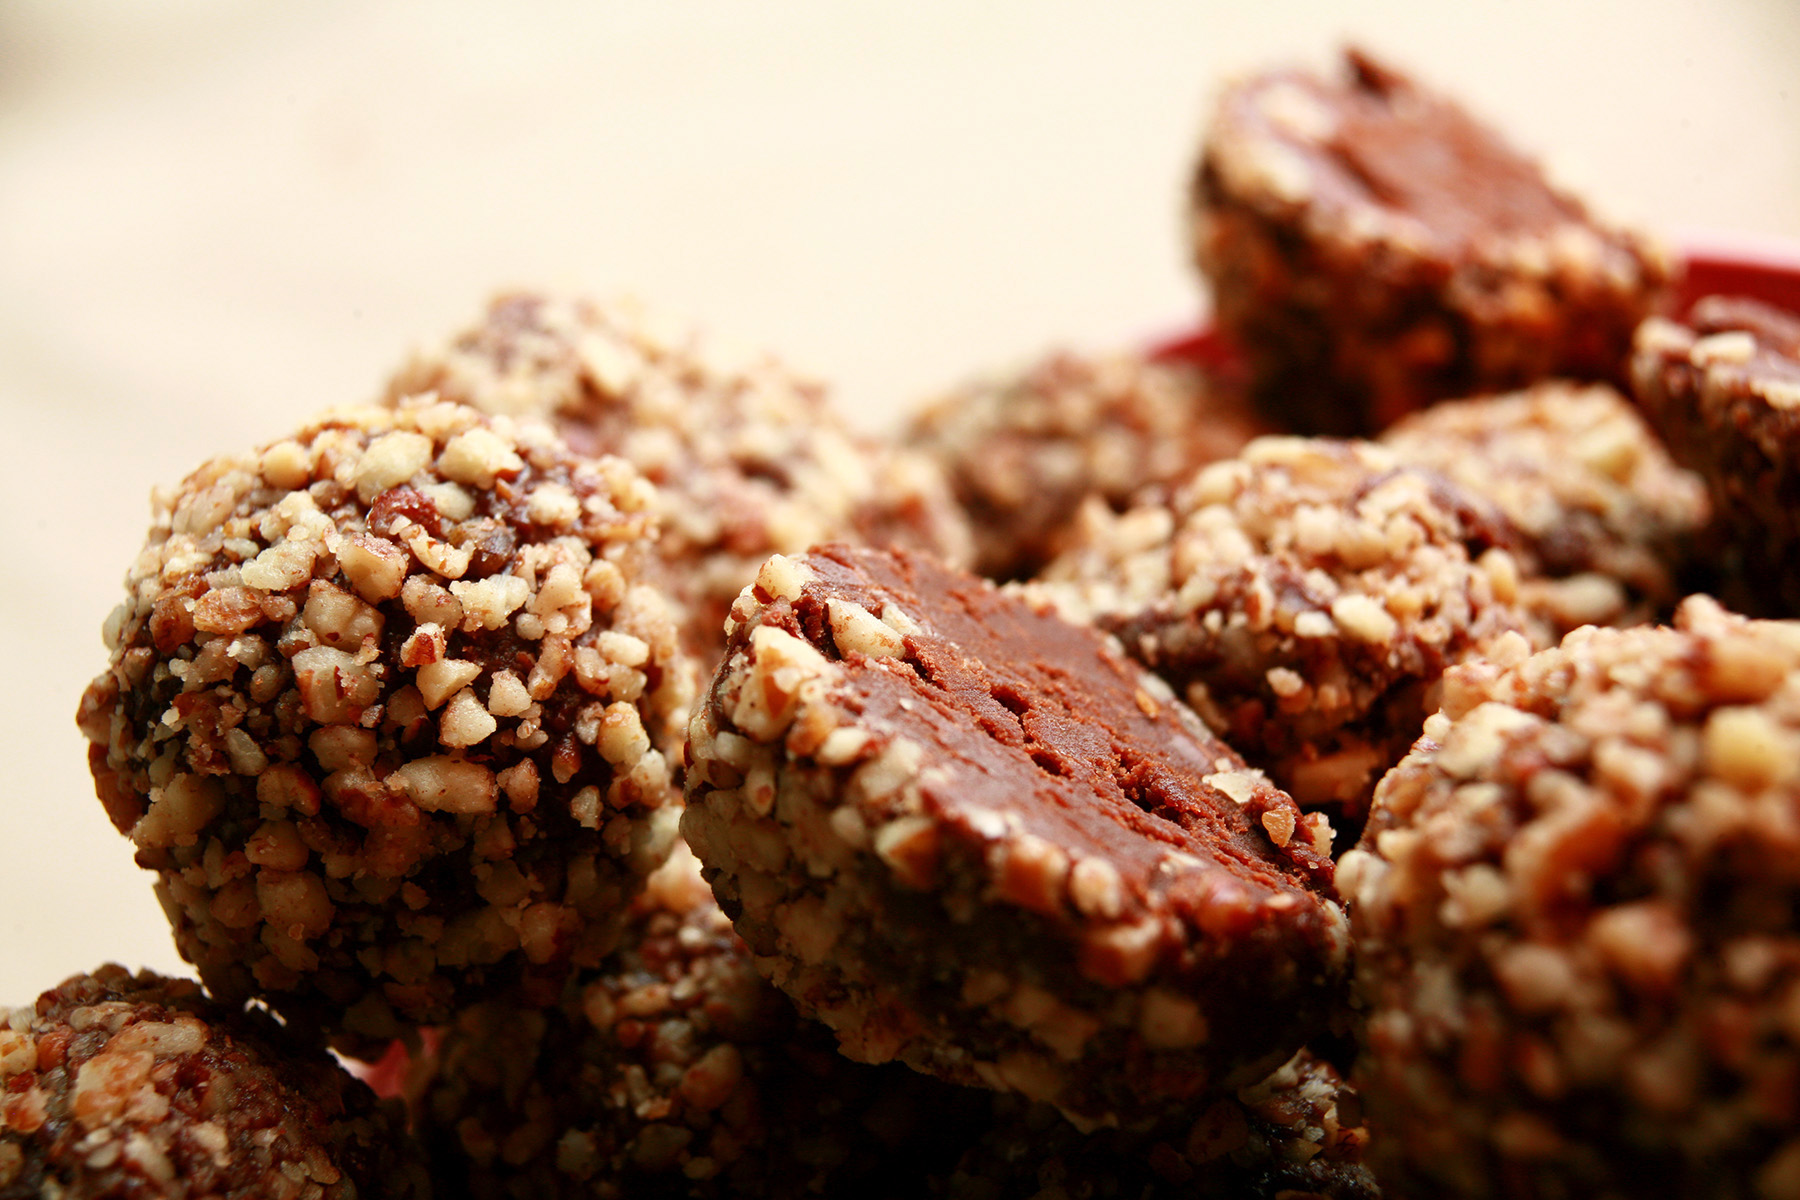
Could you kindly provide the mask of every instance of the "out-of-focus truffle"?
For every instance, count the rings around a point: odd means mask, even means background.
[[[645,579],[656,533],[654,489],[622,459],[578,460],[547,428],[442,404],[338,411],[257,452],[214,459],[156,502],[151,538],[128,574],[129,597],[106,623],[112,662],[83,696],[80,715],[99,798],[157,883],[181,950],[221,999],[261,995],[290,1017],[317,1021],[342,1035],[392,1036],[392,1017],[433,1022],[485,989],[531,974],[553,983],[574,964],[596,964],[610,948],[629,899],[674,838],[680,727],[694,688],[670,605]]]
[[[1091,357],[1066,351],[1050,354],[1019,372],[975,381],[932,401],[909,427],[908,440],[942,464],[958,499],[969,514],[975,543],[974,570],[995,579],[1027,578],[1057,554],[1082,502],[1092,496],[1112,509],[1123,509],[1140,494],[1183,478],[1205,464],[1233,454],[1262,429],[1242,399],[1191,364],[1162,362],[1126,352]]]
[[[1207,136],[1193,192],[1193,243],[1197,260],[1211,287],[1218,326],[1240,346],[1249,360],[1255,392],[1269,418],[1294,432],[1366,435],[1435,400],[1521,387],[1552,375],[1622,381],[1632,330],[1661,302],[1675,269],[1670,255],[1645,235],[1601,223],[1581,200],[1549,183],[1538,166],[1451,101],[1358,51],[1349,51],[1335,78],[1289,67],[1267,71],[1225,89]]]
[[[1755,616],[1800,617],[1800,315],[1747,299],[1709,296],[1697,303],[1682,324],[1662,319],[1647,320],[1637,333],[1632,363],[1634,393],[1650,424],[1663,436],[1675,458],[1705,478],[1717,519],[1711,540],[1716,588],[1736,607]]]
[[[925,1195],[927,1175],[944,1172],[988,1108],[988,1094],[955,1088],[893,1064],[878,1068],[844,1059],[826,1028],[800,1019],[785,997],[759,976],[684,846],[653,876],[618,952],[600,970],[582,973],[559,1006],[541,1009],[492,1000],[460,1014],[432,1060],[417,1108],[421,1132],[432,1148],[439,1195],[473,1200],[642,1197],[749,1198],[848,1195],[901,1198]]]
[[[1178,1108],[1145,1127],[1078,1130],[1048,1106],[1005,1095],[996,1096],[994,1116],[935,1194],[950,1200],[1039,1200],[1046,1197],[1083,1197],[1089,1200],[1377,1200],[1383,1193],[1365,1162],[1369,1140],[1357,1097],[1329,1063],[1304,1050],[1266,1079],[1190,1110]]]
[[[414,1200],[431,1195],[422,1156],[405,1131],[403,1110],[382,1104],[319,1046],[303,1046],[263,1012],[230,1010],[205,998],[196,984],[108,965],[43,993],[34,1006],[0,1013],[0,1197],[70,1200],[187,1198],[213,1200]]]
[[[1379,439],[1405,461],[1437,472],[1498,508],[1518,534],[1519,602],[1557,636],[1583,624],[1633,624],[1668,614],[1680,595],[1680,581],[1694,560],[1696,541],[1711,515],[1702,480],[1674,464],[1668,451],[1624,397],[1608,386],[1551,381],[1512,394],[1446,402],[1399,421]]]
[[[417,355],[387,384],[389,401],[427,391],[495,413],[533,413],[552,419],[578,453],[622,455],[657,485],[672,584],[691,608],[685,626],[692,648],[710,664],[723,642],[722,625],[732,602],[770,553],[798,553],[818,542],[847,538],[873,545],[898,544],[931,551],[955,563],[970,558],[968,525],[935,464],[928,457],[852,433],[829,403],[825,389],[766,354],[735,348],[630,303],[519,293],[497,296],[480,323]]]

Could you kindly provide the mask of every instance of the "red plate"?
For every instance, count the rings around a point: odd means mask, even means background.
[[[1750,297],[1791,311],[1800,312],[1800,246],[1768,240],[1730,239],[1718,236],[1689,238],[1685,277],[1679,296],[1679,310],[1684,313],[1694,302],[1707,295],[1726,294]]]

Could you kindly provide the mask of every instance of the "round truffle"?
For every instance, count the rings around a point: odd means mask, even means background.
[[[1382,434],[1380,442],[1407,462],[1439,473],[1495,506],[1518,532],[1519,602],[1557,636],[1584,624],[1635,624],[1669,614],[1680,595],[1680,581],[1694,561],[1696,540],[1711,516],[1703,482],[1677,465],[1628,400],[1609,386],[1550,381],[1517,393],[1442,403],[1404,419]]]
[[[971,534],[937,466],[928,457],[851,433],[832,406],[824,386],[795,372],[771,355],[734,347],[630,303],[516,292],[495,297],[481,322],[418,354],[388,382],[388,400],[429,392],[495,413],[533,413],[552,419],[577,452],[622,455],[657,485],[672,583],[691,608],[685,627],[694,651],[711,664],[722,645],[722,626],[733,600],[771,553],[798,553],[818,542],[841,539],[924,548],[959,563],[969,558]]]
[[[995,579],[1028,578],[1056,555],[1083,501],[1091,496],[1113,509],[1123,509],[1143,492],[1184,478],[1202,465],[1234,454],[1262,429],[1238,397],[1191,364],[1165,363],[1126,352],[1095,356],[1064,351],[1051,354],[1022,371],[977,380],[934,400],[910,423],[908,441],[941,463],[959,501],[969,514],[975,541],[974,570]]]
[[[500,1200],[510,1197],[793,1197],[827,1195],[920,1196],[929,1173],[943,1173],[986,1108],[988,1095],[950,1086],[895,1065],[872,1067],[843,1058],[825,1027],[800,1020],[788,1000],[753,970],[748,952],[700,878],[697,860],[680,846],[640,899],[621,948],[600,970],[580,975],[559,1006],[541,1010],[493,1000],[460,1013],[431,1060],[417,1109],[419,1128],[431,1147],[441,1195]]]
[[[1718,518],[1712,536],[1719,591],[1734,607],[1756,616],[1800,617],[1800,343],[1800,315],[1751,300],[1708,296],[1697,303],[1682,324],[1660,318],[1646,321],[1637,333],[1632,362],[1634,394],[1652,427],[1662,435],[1675,458],[1704,477]]]
[[[1265,71],[1225,88],[1209,130],[1193,189],[1192,239],[1196,259],[1211,288],[1217,324],[1248,358],[1256,396],[1272,420],[1296,432],[1367,435],[1436,400],[1515,388],[1555,375],[1622,382],[1632,330],[1661,303],[1676,269],[1669,253],[1650,238],[1596,218],[1582,200],[1551,183],[1537,164],[1449,99],[1355,49],[1331,75],[1290,67]]]
[[[553,982],[575,964],[597,964],[610,949],[629,899],[672,842],[680,791],[673,770],[694,681],[669,603],[646,579],[657,533],[653,487],[620,459],[579,460],[546,428],[444,403],[336,412],[257,452],[213,460],[156,502],[153,531],[128,576],[129,599],[106,622],[112,664],[88,687],[79,711],[99,798],[156,882],[181,950],[222,1000],[262,995],[289,1017],[317,1021],[343,1035],[392,1036],[392,1017],[435,1022],[484,990],[531,975]]]
[[[823,1018],[851,1057],[876,1063],[896,1058],[953,1081],[1020,1092],[1085,1121],[1130,1119],[1265,1075],[1335,1016],[1345,964],[1343,916],[1329,892],[1329,831],[1222,744],[1160,684],[1100,636],[925,557],[826,547],[802,559],[772,558],[738,603],[726,659],[692,721],[686,835],[759,964],[805,1013]]]
[[[263,1012],[228,1010],[203,996],[198,985],[108,965],[43,993],[34,1006],[0,1013],[0,1196],[156,1200],[162,1198],[377,1200],[431,1196],[422,1157],[405,1131],[403,1110],[383,1105],[321,1047],[303,1045]]]
[[[1697,596],[1683,603],[1673,628],[1584,629],[1510,667],[1471,665],[1448,676],[1444,705],[1413,752],[1382,781],[1362,844],[1341,861],[1338,877],[1356,932],[1359,995],[1367,1010],[1366,1046],[1354,1074],[1367,1102],[1379,1173],[1406,1194],[1519,1197],[1800,1197],[1800,1021],[1800,645],[1800,623],[1747,621]]]
[[[1116,517],[1090,519],[1077,540],[1029,590],[1071,617],[1091,620],[1174,687],[1217,733],[1307,808],[1329,810],[1352,842],[1375,782],[1410,746],[1435,703],[1443,669],[1518,634],[1544,637],[1518,602],[1518,533],[1493,504],[1373,443],[1263,437],[1237,457],[1203,469],[1166,502],[1143,506]]]

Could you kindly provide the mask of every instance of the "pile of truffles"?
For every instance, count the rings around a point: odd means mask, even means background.
[[[0,1197],[666,1197],[1226,1198],[1800,1196],[1800,532],[1800,318],[1743,297],[1683,297],[1680,263],[1647,235],[1607,224],[1454,102],[1357,51],[1332,74],[1280,68],[1227,87],[1205,137],[1191,195],[1192,250],[1217,314],[1208,338],[1149,353],[1071,351],[949,390],[889,441],[851,434],[820,387],[768,357],[721,361],[707,340],[628,305],[518,293],[399,369],[368,406],[332,410],[268,446],[207,462],[164,498],[104,636],[111,656],[78,705],[98,798],[147,871],[199,984],[101,968],[0,1017]],[[374,1063],[353,1078],[326,1049]]]

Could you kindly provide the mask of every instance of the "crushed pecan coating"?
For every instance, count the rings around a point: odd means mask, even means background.
[[[262,1012],[229,1010],[205,997],[197,984],[108,965],[43,993],[34,1006],[0,1013],[0,1197],[141,1200],[188,1197],[198,1200],[393,1200],[431,1196],[422,1156],[405,1132],[403,1110],[382,1104],[321,1047],[302,1043]]]
[[[826,547],[802,559],[772,558],[736,606],[728,654],[692,721],[685,833],[759,964],[804,1012],[830,1023],[850,1056],[875,1063],[897,1058],[953,1081],[1020,1092],[1088,1122],[1130,1118],[1255,1080],[1334,1018],[1343,963],[1342,913],[1328,896],[1330,829],[1246,766],[1165,689],[1100,636],[923,557]]]
[[[1800,1024],[1800,932],[1800,623],[1746,620],[1696,596],[1680,606],[1674,627],[1586,628],[1510,667],[1471,663],[1446,677],[1445,702],[1413,752],[1382,781],[1362,843],[1340,862],[1339,877],[1357,939],[1359,996],[1367,1007],[1366,1047],[1354,1074],[1369,1108],[1377,1168],[1395,1190],[1424,1195],[1531,1197],[1800,1197]]]
[[[1711,512],[1702,481],[1679,466],[1626,399],[1609,386],[1550,381],[1516,393],[1441,403],[1398,422],[1378,439],[1405,461],[1437,472],[1496,506],[1518,534],[1519,602],[1557,636],[1583,624],[1635,624],[1671,612]]]
[[[654,489],[621,459],[577,460],[548,428],[438,403],[338,411],[259,451],[212,460],[155,503],[155,525],[127,580],[129,597],[106,622],[111,664],[87,689],[79,713],[99,798],[156,883],[182,952],[222,999],[262,996],[292,1018],[316,1021],[349,1040],[392,1036],[395,1017],[434,1022],[481,989],[532,975],[550,980],[609,951],[628,899],[674,838],[680,724],[693,692],[693,666],[680,649],[672,608],[645,579],[656,532]]]
[[[1028,578],[1055,556],[1083,501],[1093,496],[1112,509],[1122,509],[1147,489],[1169,485],[1209,462],[1232,455],[1263,429],[1236,395],[1191,364],[1161,362],[1135,354],[1085,355],[1063,350],[1046,356],[1022,371],[977,380],[934,400],[909,424],[907,439],[942,464],[960,503],[968,511],[975,541],[974,570],[995,579]]]
[[[830,403],[826,389],[767,354],[743,351],[629,302],[515,292],[495,297],[481,322],[414,356],[387,384],[388,400],[429,392],[495,413],[532,413],[552,419],[577,452],[622,455],[657,485],[671,583],[691,608],[684,625],[694,651],[710,664],[722,645],[722,626],[733,600],[771,552],[797,553],[820,541],[850,538],[873,545],[902,544],[966,562],[971,539],[964,519],[936,465],[928,457],[851,432]]]
[[[1502,653],[1519,636],[1543,637],[1518,600],[1517,533],[1496,508],[1435,472],[1409,465],[1394,452],[1371,443],[1264,437],[1237,457],[1205,468],[1168,500],[1111,517],[1094,514],[1079,540],[1026,591],[1117,635],[1126,650],[1168,681],[1216,732],[1307,807],[1338,813],[1353,837],[1376,781],[1407,750],[1436,704],[1437,683],[1445,667],[1477,654]]]
[[[1353,49],[1331,76],[1289,67],[1262,72],[1225,89],[1206,137],[1192,193],[1192,241],[1196,260],[1211,286],[1217,326],[1243,348],[1259,399],[1271,420],[1298,432],[1367,435],[1436,400],[1515,388],[1555,375],[1622,382],[1632,329],[1661,303],[1676,271],[1672,256],[1651,237],[1595,218],[1584,201],[1550,183],[1538,166],[1449,99]]]
[[[508,1198],[920,1196],[929,1174],[945,1172],[968,1127],[985,1117],[987,1095],[943,1084],[896,1065],[874,1067],[844,1059],[826,1028],[800,1019],[784,996],[760,977],[683,846],[641,896],[620,949],[600,969],[579,975],[558,1007],[540,1008],[493,1000],[460,1013],[435,1056],[418,1107],[418,1124],[431,1147],[441,1195],[493,1200]]]

